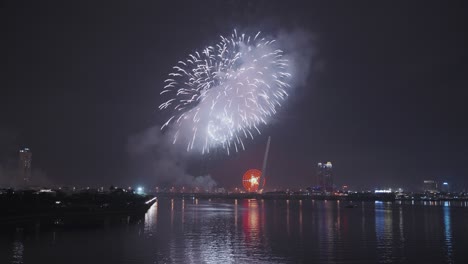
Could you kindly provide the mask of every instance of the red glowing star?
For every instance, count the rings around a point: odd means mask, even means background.
[[[243,186],[247,192],[255,192],[259,189],[260,185],[260,180],[261,174],[262,174],[260,170],[254,169],[249,169],[243,176]],[[263,181],[262,187],[263,186],[265,182]]]

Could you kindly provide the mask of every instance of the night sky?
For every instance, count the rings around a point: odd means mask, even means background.
[[[98,1],[12,1],[1,3],[2,55],[0,110],[0,163],[3,167],[16,158],[18,147],[29,146],[33,153],[33,167],[44,171],[51,182],[58,184],[99,185],[122,184],[153,184],[159,175],[142,175],[132,164],[127,148],[129,138],[149,128],[163,124],[158,108],[164,80],[174,64],[194,50],[216,42],[220,34],[230,34],[233,28],[267,32],[273,36],[278,32],[300,30],[314,36],[309,48],[315,51],[305,85],[296,87],[273,125],[264,128],[264,135],[249,143],[246,151],[237,154],[195,159],[194,174],[210,174],[221,187],[240,187],[242,173],[250,168],[260,168],[267,135],[272,137],[268,188],[306,187],[314,183],[315,164],[320,161],[330,161],[334,164],[335,182],[361,188],[379,186],[415,188],[425,179],[445,180],[460,187],[468,186],[468,126],[467,122],[468,76],[468,10],[462,1],[420,1],[409,3],[405,1],[232,1],[223,1]]]

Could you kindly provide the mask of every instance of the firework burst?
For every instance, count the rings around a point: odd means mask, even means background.
[[[269,122],[288,95],[290,74],[288,61],[283,58],[283,51],[277,48],[274,39],[267,39],[260,36],[260,32],[253,36],[237,33],[235,29],[230,37],[221,37],[220,42],[213,46],[209,46],[188,56],[185,60],[178,62],[173,71],[165,81],[165,85],[161,93],[167,100],[158,107],[164,111],[170,111],[171,116],[160,129],[170,128],[173,138],[173,143],[180,142],[186,144],[187,151],[194,150],[209,153],[210,149],[223,148],[228,154],[233,150],[238,151],[245,148],[244,140],[253,139],[254,135],[261,134],[260,128]]]

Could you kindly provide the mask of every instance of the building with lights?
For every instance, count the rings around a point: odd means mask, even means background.
[[[443,182],[441,187],[441,191],[446,193],[450,192],[450,190],[448,182]]]
[[[28,148],[24,148],[19,150],[19,162],[18,166],[19,174],[19,178],[26,183],[30,182],[31,173],[32,153],[30,149]]]
[[[437,182],[433,180],[424,180],[423,184],[423,188],[424,192],[437,192],[438,188]]]
[[[317,177],[318,189],[323,192],[333,192],[334,190],[334,185],[333,176],[332,165],[331,161],[326,163],[318,163],[317,166]]]

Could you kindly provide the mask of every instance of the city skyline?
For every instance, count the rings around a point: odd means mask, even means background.
[[[190,192],[196,189],[200,191],[216,192],[217,189],[222,189],[228,192],[233,190],[235,191],[244,188],[246,192],[263,192],[297,190],[301,191],[309,190],[313,193],[319,193],[331,195],[337,192],[345,192],[383,190],[391,192],[395,192],[399,190],[418,193],[423,192],[436,193],[440,192],[447,193],[451,191],[456,192],[465,192],[467,187],[461,186],[457,188],[450,188],[452,184],[443,179],[433,180],[424,180],[421,185],[411,188],[400,184],[386,185],[378,184],[370,188],[358,188],[352,184],[346,183],[338,187],[334,181],[333,166],[331,162],[326,162],[318,162],[315,173],[311,179],[310,183],[303,186],[295,187],[287,186],[259,189],[260,185],[260,175],[264,174],[256,169],[250,169],[243,174],[242,184],[233,186],[203,185],[203,184],[191,186],[183,183],[171,183],[167,185],[158,186],[158,184],[145,186],[141,184],[134,186],[127,186],[131,189],[142,189],[146,187],[149,190],[159,192],[159,190],[182,192]],[[18,150],[18,164],[12,171],[9,183],[3,182],[0,187],[29,188],[37,188],[44,187],[66,189],[71,188],[75,189],[77,184],[67,185],[54,184],[47,186],[42,186],[33,178],[31,182],[32,160],[32,152],[29,148],[25,147]],[[87,187],[81,186],[81,188],[103,190],[107,187],[85,184]],[[264,163],[263,170],[267,167]]]

